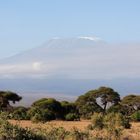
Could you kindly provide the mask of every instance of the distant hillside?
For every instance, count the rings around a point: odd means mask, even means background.
[[[118,44],[116,45],[107,43],[104,41],[96,37],[79,37],[77,38],[73,38],[63,39],[55,38],[48,41],[41,46],[21,53],[11,57],[4,59],[0,61],[0,89],[9,90],[13,90],[21,93],[24,95],[34,94],[38,95],[43,96],[47,95],[60,97],[61,95],[66,98],[74,97],[88,90],[102,86],[109,86],[113,88],[123,94],[134,92],[138,94],[140,93],[140,59],[139,55],[140,53],[140,49],[139,44]]]

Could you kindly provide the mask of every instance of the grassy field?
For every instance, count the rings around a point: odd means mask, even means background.
[[[45,123],[33,123],[30,121],[20,121],[10,120],[10,123],[19,125],[22,127],[26,127],[33,128],[41,127],[46,129],[51,126],[52,127],[63,127],[67,130],[72,130],[70,129],[76,128],[82,131],[86,130],[88,125],[90,124],[90,121],[86,120],[78,121],[53,121]],[[129,140],[140,140],[140,123],[132,123],[132,125],[131,129],[127,129],[123,130],[123,132],[122,139],[127,140],[128,140],[129,137]],[[101,131],[99,132],[96,131],[96,132],[93,131],[92,133],[95,135],[103,135],[103,133]]]

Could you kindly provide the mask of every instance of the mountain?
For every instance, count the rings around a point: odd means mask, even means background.
[[[0,89],[5,90],[10,90],[15,91],[23,95],[26,99],[32,98],[32,101],[39,97],[49,96],[56,97],[60,99],[73,99],[77,96],[91,89],[96,88],[100,86],[110,86],[124,95],[130,92],[140,94],[140,70],[140,56],[139,58],[140,49],[139,44],[110,44],[96,37],[79,37],[77,38],[69,38],[65,39],[55,38],[48,41],[39,47],[34,48],[21,53],[11,57],[4,59],[0,61]],[[26,104],[29,101],[27,99]],[[25,100],[22,101],[25,103]]]

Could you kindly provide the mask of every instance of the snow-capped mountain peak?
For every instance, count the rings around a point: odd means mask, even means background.
[[[102,39],[98,37],[94,36],[95,37],[87,36],[81,36],[77,38],[82,39],[84,39],[94,41],[101,41]]]

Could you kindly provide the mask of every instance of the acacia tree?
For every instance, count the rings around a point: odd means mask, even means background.
[[[128,115],[129,114],[130,114],[136,111],[140,110],[140,96],[138,95],[130,95],[126,96],[122,99],[121,104],[127,108]]]
[[[87,94],[79,96],[77,100],[76,99],[76,104],[78,111],[79,109],[79,113],[82,117],[86,118],[90,118],[94,112],[102,112],[102,108],[98,105],[94,96],[92,95],[94,94],[85,93]]]
[[[0,106],[1,110],[10,108],[11,107],[10,103],[11,101],[14,105],[17,101],[18,103],[22,98],[22,97],[13,92],[9,91],[0,91]]]
[[[120,101],[120,95],[115,91],[111,88],[107,87],[100,87],[100,88],[94,91],[95,96],[98,101],[99,98],[99,103],[100,101],[103,107],[104,112],[105,112],[108,104],[110,103],[112,105],[117,105]]]
[[[77,107],[79,109],[79,113],[85,115],[90,114],[90,116],[95,112],[104,112],[105,114],[108,105],[110,102],[110,105],[117,105],[120,101],[120,95],[115,91],[111,88],[107,87],[100,87],[99,89],[91,90],[89,91],[85,94],[81,96],[80,95],[76,101]]]

